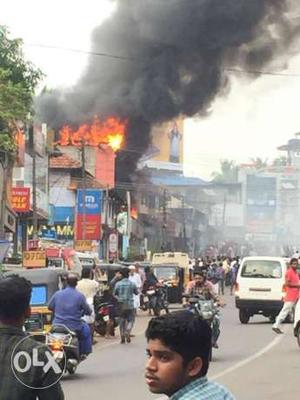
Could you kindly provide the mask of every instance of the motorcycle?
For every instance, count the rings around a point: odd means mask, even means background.
[[[164,309],[166,313],[169,313],[169,304],[167,298],[167,287],[169,287],[165,284],[159,284],[154,287],[151,287],[148,289],[143,297],[143,308],[142,306],[143,311],[145,311],[149,310],[150,313],[152,309],[155,316],[159,316],[162,310]]]
[[[99,335],[104,336],[107,332],[107,326],[110,320],[110,307],[114,306],[104,301],[103,300],[102,296],[98,296],[96,295],[94,299],[95,315],[94,329]],[[113,319],[113,323],[111,325],[109,329],[109,333],[111,336],[115,336],[115,329],[118,325],[118,320],[115,316]]]
[[[82,360],[80,356],[79,349],[79,341],[76,333],[72,331],[64,325],[54,325],[50,330],[46,336],[46,344],[51,350],[55,360],[62,370],[66,371],[70,374],[74,374],[79,364]]]
[[[201,319],[207,322],[210,327],[211,327],[212,331],[212,344],[209,356],[210,362],[212,358],[212,348],[218,348],[217,341],[219,337],[220,333],[220,326],[219,305],[215,301],[211,299],[207,299],[203,296],[195,296],[191,297],[188,297],[189,306],[189,310],[197,315]]]

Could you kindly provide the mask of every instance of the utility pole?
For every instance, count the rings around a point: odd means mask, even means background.
[[[34,126],[31,126],[29,132],[31,136],[32,152],[32,199],[33,219],[33,238],[35,241],[38,237],[38,228],[37,207],[37,202],[36,171],[36,153],[35,149],[34,132]]]
[[[225,236],[225,232],[226,216],[227,199],[227,194],[225,189],[223,201],[223,207],[222,224],[222,229],[223,239]]]
[[[82,239],[85,240],[86,238],[86,169],[85,164],[86,166],[85,157],[85,142],[83,138],[82,143],[81,155],[82,159],[82,172],[83,196],[83,213],[82,232]]]
[[[7,154],[5,151],[1,151],[0,154],[0,161],[2,168],[3,172],[2,183],[1,204],[0,215],[0,239],[5,239],[5,219],[6,213],[7,193],[7,176],[8,158]]]
[[[164,189],[163,194],[163,215],[162,234],[162,250],[164,251],[166,250],[167,240],[166,242],[167,237],[166,233],[167,225],[167,191],[168,190]]]
[[[186,252],[187,250],[187,241],[186,230],[186,226],[185,209],[185,198],[186,197],[182,196],[182,207],[183,223],[183,233],[184,247],[183,251]]]

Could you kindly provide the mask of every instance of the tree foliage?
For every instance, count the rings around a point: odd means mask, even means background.
[[[25,60],[22,50],[22,41],[19,39],[10,39],[8,30],[4,27],[0,25],[0,150],[7,152],[12,156],[15,150],[15,146],[14,133],[19,122],[25,120],[27,113],[31,111],[33,101],[34,91],[42,75],[41,71],[37,69],[29,62]]]
[[[280,157],[274,159],[272,163],[273,166],[276,167],[285,167],[289,165],[289,162],[288,157],[284,156],[280,156]]]
[[[214,172],[212,175],[213,179],[215,182],[226,183],[232,183],[237,182],[238,168],[233,160],[229,160],[225,159],[220,161],[220,172]]]
[[[251,161],[253,165],[256,169],[263,169],[267,167],[268,166],[268,162],[267,159],[263,160],[262,158],[258,157],[254,158],[251,158]]]

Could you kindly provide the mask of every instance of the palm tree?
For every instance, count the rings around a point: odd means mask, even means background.
[[[258,157],[254,158],[251,158],[251,162],[252,162],[256,169],[262,169],[267,167],[267,159],[263,160],[262,158]]]
[[[226,183],[230,183],[237,182],[238,167],[236,166],[235,161],[226,159],[220,161],[221,172],[213,172],[212,175],[214,181],[217,182]]]

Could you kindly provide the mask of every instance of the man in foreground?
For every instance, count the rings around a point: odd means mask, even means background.
[[[151,392],[157,394],[165,394],[172,400],[234,400],[233,395],[226,389],[222,386],[214,382],[208,380],[206,376],[209,365],[209,355],[211,344],[211,330],[207,323],[188,311],[184,310],[154,318],[150,321],[146,332],[148,360],[145,374],[146,382]]]
[[[49,349],[44,345],[35,341],[25,334],[22,328],[26,318],[30,316],[30,310],[31,286],[30,282],[23,278],[14,275],[0,280],[0,400],[63,400],[64,396],[59,383],[57,383],[60,377],[53,368],[46,369],[42,368],[47,364],[49,353]],[[26,369],[24,365],[20,365],[21,368],[20,373],[12,367],[12,361],[15,361],[14,355],[17,351],[25,356],[18,358],[20,364],[24,363],[26,353],[28,365],[30,360],[32,360],[31,367]],[[36,353],[36,357],[39,362],[34,365],[33,358],[34,351]],[[24,367],[24,373],[21,371]]]

